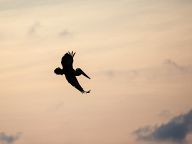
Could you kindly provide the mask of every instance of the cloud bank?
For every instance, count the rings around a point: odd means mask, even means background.
[[[141,128],[137,129],[134,133],[137,137],[138,140],[147,141],[166,142],[171,142],[179,144],[184,143],[186,143],[186,136],[192,133],[192,110],[189,112],[175,117],[166,123],[162,124],[159,126],[148,126]]]
[[[2,142],[4,144],[12,144],[17,140],[20,138],[20,133],[19,133],[15,135],[8,135],[3,132],[1,132],[0,135],[0,142]]]

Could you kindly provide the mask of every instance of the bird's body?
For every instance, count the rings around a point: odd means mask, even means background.
[[[81,92],[84,93],[89,93],[90,91],[91,90],[87,91],[84,91],[84,90],[79,83],[76,77],[76,76],[80,76],[81,74],[90,79],[90,77],[89,77],[79,68],[78,67],[75,71],[73,68],[73,58],[75,54],[75,52],[74,54],[72,50],[72,53],[69,52],[65,54],[62,58],[61,63],[63,68],[61,69],[62,68],[57,68],[53,71],[58,75],[62,75],[64,74],[68,82],[77,89]]]

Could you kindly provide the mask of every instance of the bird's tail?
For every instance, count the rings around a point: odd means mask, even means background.
[[[86,93],[90,93],[92,91],[90,90],[88,91],[86,91]]]
[[[86,93],[86,94],[91,92],[91,90],[87,91],[82,91],[82,93]]]

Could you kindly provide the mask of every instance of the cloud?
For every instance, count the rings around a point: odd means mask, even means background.
[[[37,22],[33,24],[29,29],[28,33],[29,35],[33,35],[37,33],[37,31],[41,26],[40,22]]]
[[[162,117],[168,117],[172,116],[172,113],[171,112],[167,110],[162,110],[164,111],[161,111],[158,115]]]
[[[8,135],[3,132],[1,132],[0,135],[0,142],[7,144],[12,144],[17,140],[20,138],[21,133],[17,133],[16,135]]]
[[[53,0],[55,1],[51,0],[35,0],[31,1],[27,0],[3,0],[5,1],[0,1],[0,11],[13,9],[17,9],[28,8],[42,6],[47,5],[51,5],[63,3],[63,0]]]
[[[134,133],[137,137],[138,140],[149,141],[163,142],[167,142],[169,141],[175,143],[180,143],[178,144],[184,143],[186,142],[186,138],[191,132],[192,134],[192,110],[189,112],[175,117],[166,123],[162,124],[159,126],[148,126],[141,128],[137,129]]]
[[[187,77],[191,77],[192,73],[192,66],[179,65],[174,61],[170,59],[166,59],[162,64],[155,66],[148,67],[140,69],[126,70],[109,70],[101,71],[100,74],[103,75],[107,76],[111,78],[121,78],[135,81],[136,80],[142,80],[159,81],[166,80],[164,81],[169,81],[177,79],[178,81],[178,77],[182,77],[180,78]]]
[[[73,34],[66,29],[62,31],[57,35],[60,37],[67,37],[72,35]]]
[[[179,71],[183,71],[187,70],[187,67],[182,66],[177,64],[177,63],[170,59],[166,59],[163,63],[164,67],[170,70],[171,69],[172,69],[176,71],[176,70]]]

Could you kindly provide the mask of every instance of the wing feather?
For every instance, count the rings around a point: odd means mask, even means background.
[[[82,88],[77,79],[75,76],[71,76],[70,74],[70,76],[66,75],[65,76],[67,80],[70,84],[81,92],[84,92],[83,88]]]

